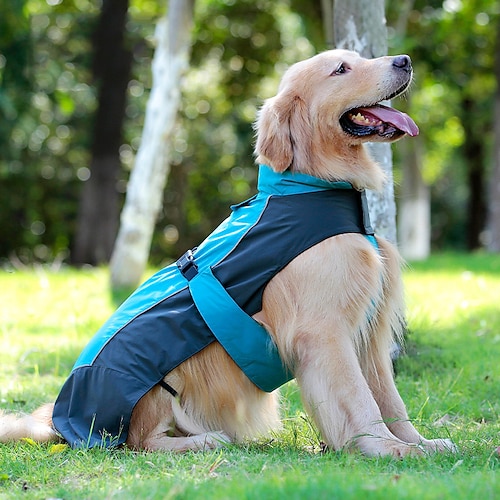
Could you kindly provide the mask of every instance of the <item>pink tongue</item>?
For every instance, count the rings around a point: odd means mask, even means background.
[[[396,128],[404,132],[410,136],[414,136],[418,135],[419,131],[418,127],[412,119],[406,114],[390,107],[379,105],[363,108],[359,108],[359,111],[364,115],[369,115],[374,117],[383,122],[391,124]]]

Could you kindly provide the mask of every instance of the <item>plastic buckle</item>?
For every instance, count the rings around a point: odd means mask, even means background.
[[[195,277],[198,273],[198,268],[195,262],[194,257],[192,250],[188,250],[185,254],[180,257],[176,262],[176,264],[180,271],[187,280],[190,280]]]

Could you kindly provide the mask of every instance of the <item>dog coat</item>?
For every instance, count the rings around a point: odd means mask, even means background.
[[[56,401],[53,414],[53,424],[58,433],[73,447],[116,446],[126,441],[132,410],[141,397],[162,381],[163,377],[184,361],[217,340],[251,381],[262,390],[269,392],[293,378],[293,367],[284,366],[269,333],[251,317],[261,310],[263,290],[273,277],[297,256],[327,238],[344,233],[362,233],[377,245],[370,225],[365,194],[344,182],[330,182],[300,173],[277,173],[263,164],[259,168],[258,193],[247,201],[231,207],[232,213],[200,246],[188,252],[178,261],[155,274],[135,291],[117,310],[90,341],[77,360]]]

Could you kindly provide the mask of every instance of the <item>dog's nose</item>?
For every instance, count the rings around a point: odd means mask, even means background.
[[[400,55],[394,57],[392,62],[393,66],[397,68],[405,71],[409,73],[412,71],[412,66],[410,57],[406,55]]]

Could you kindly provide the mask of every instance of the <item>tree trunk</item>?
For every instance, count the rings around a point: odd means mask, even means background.
[[[430,206],[431,200],[429,187],[424,181],[421,174],[422,166],[422,144],[420,138],[416,138],[409,141],[403,141],[398,145],[401,153],[402,167],[401,194],[399,200],[398,210],[399,214],[397,226],[399,247],[401,253],[404,258],[410,260],[423,260],[429,256],[431,248],[431,210]],[[397,36],[401,38],[405,36],[409,17],[414,8],[415,0],[405,0],[398,4],[399,11],[395,29]],[[409,107],[409,98],[405,106]]]
[[[430,218],[430,190],[422,179],[420,162],[422,156],[419,150],[420,140],[416,138],[401,144],[400,149],[402,153],[402,176],[401,193],[399,204],[398,237],[400,251],[404,258],[410,260],[421,260],[427,258],[430,253],[430,235],[431,231]]]
[[[387,32],[385,18],[384,0],[336,0],[333,4],[333,27],[335,47],[354,50],[364,57],[371,58],[387,55]],[[396,223],[395,219],[396,209],[394,200],[392,166],[392,151],[389,144],[381,143],[370,143],[369,147],[373,158],[381,165],[387,177],[387,182],[382,193],[367,190],[367,196],[372,224],[377,233],[392,242],[396,243]]]
[[[489,222],[489,227],[488,250],[492,252],[500,253],[500,121],[498,118],[500,115],[500,16],[497,21],[495,60],[495,69],[496,86],[494,116],[494,137],[493,152],[494,156],[492,177],[489,196],[489,204],[488,208]]]
[[[88,263],[93,265],[109,261],[117,231],[119,214],[119,196],[116,186],[121,167],[119,149],[122,139],[122,132],[126,101],[126,92],[130,76],[132,57],[124,42],[128,7],[128,0],[103,0],[99,22],[93,37],[94,53],[93,72],[99,86],[98,107],[95,118],[91,153],[90,176],[83,186],[80,202],[76,234],[72,255],[72,262],[78,264]]]
[[[470,99],[464,98],[462,102],[462,108],[464,112],[464,118],[462,121],[464,128],[464,153],[467,169],[467,184],[469,187],[469,197],[467,205],[467,227],[466,240],[467,250],[472,251],[478,249],[482,246],[481,239],[481,233],[485,228],[486,220],[485,185],[484,177],[485,175],[485,148],[483,134],[474,127],[475,121],[468,117],[474,113],[474,102]]]
[[[189,64],[193,16],[194,0],[170,0],[168,15],[158,23],[156,31],[157,46],[152,64],[153,84],[147,105],[142,139],[128,186],[125,204],[121,216],[121,223],[111,261],[111,284],[114,289],[133,288],[140,282],[147,264],[155,223],[162,204],[163,192],[169,172],[170,140],[175,125],[180,99],[180,85],[181,79]]]

